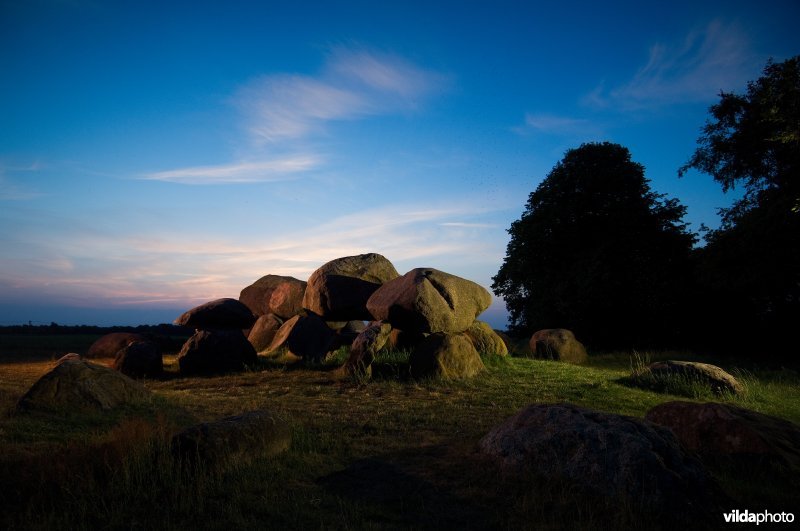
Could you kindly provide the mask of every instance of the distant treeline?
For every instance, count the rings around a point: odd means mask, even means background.
[[[0,326],[0,335],[24,334],[35,335],[101,335],[118,332],[129,332],[162,336],[191,336],[194,330],[189,328],[164,323],[156,325],[120,326],[103,327],[90,325],[61,325],[53,323],[38,325],[30,324],[6,326]]]

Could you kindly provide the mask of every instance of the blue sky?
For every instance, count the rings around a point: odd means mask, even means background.
[[[678,180],[677,169],[692,153],[700,130],[720,90],[744,92],[747,81],[758,78],[769,56],[779,61],[800,53],[800,4],[794,1],[726,2],[204,2],[4,0],[0,10],[0,324],[55,321],[62,324],[135,324],[168,322],[188,307],[219,297],[237,297],[241,289],[268,272],[305,278],[324,261],[367,251],[383,253],[402,273],[415,267],[433,267],[477,281],[488,288],[505,255],[509,225],[521,215],[528,196],[568,149],[589,141],[613,141],[628,147],[656,190],[687,204],[691,227],[718,225],[717,209],[732,202],[707,175],[690,174]],[[496,327],[504,326],[504,306],[499,300],[483,317]]]

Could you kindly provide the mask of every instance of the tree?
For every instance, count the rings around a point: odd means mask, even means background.
[[[493,280],[492,291],[504,298],[510,313],[512,331],[529,334],[538,329],[560,327],[572,329],[580,339],[595,347],[655,346],[674,339],[681,319],[682,300],[690,274],[689,257],[695,239],[682,221],[686,209],[675,199],[667,199],[651,190],[642,165],[632,161],[628,148],[608,142],[584,144],[567,152],[530,196],[522,217],[513,223],[508,231],[511,236],[503,264]]]
[[[699,250],[698,284],[706,287],[707,314],[719,337],[728,337],[730,343],[749,348],[757,344],[768,349],[788,344],[790,331],[800,322],[800,55],[780,63],[768,62],[761,78],[748,84],[746,94],[720,93],[720,102],[710,108],[711,119],[706,123],[693,156],[679,171],[680,176],[691,168],[710,175],[727,191],[743,185],[745,195],[728,209],[722,209],[721,227],[706,234],[706,247]]]

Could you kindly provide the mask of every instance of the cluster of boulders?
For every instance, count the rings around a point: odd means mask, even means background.
[[[184,346],[179,357],[181,373],[220,372],[246,365],[255,358],[256,352],[266,356],[281,354],[301,359],[307,363],[318,363],[342,346],[350,346],[352,354],[341,370],[344,375],[370,376],[372,362],[377,352],[386,347],[411,349],[410,370],[414,377],[434,375],[447,378],[469,377],[485,369],[478,352],[508,355],[506,344],[488,325],[475,319],[491,304],[491,294],[477,283],[431,268],[416,268],[401,276],[390,261],[380,254],[370,253],[332,260],[318,268],[305,283],[292,277],[267,275],[242,290],[239,300],[220,299],[190,310],[176,320],[177,324],[201,329]],[[242,329],[247,335],[249,350],[241,346]],[[242,319],[233,318],[238,312]]]

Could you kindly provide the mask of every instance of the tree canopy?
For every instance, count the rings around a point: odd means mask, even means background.
[[[606,142],[584,144],[568,151],[529,197],[524,213],[509,229],[510,238],[504,262],[493,280],[492,291],[504,298],[509,311],[513,331],[529,334],[538,329],[559,327],[572,329],[581,340],[595,347],[630,347],[663,343],[680,322],[681,298],[690,273],[689,258],[695,239],[682,221],[686,209],[675,199],[668,199],[651,190],[642,165],[632,161],[628,148]]]
[[[779,63],[768,62],[761,78],[748,84],[746,94],[721,93],[719,102],[710,108],[711,118],[704,127],[695,153],[679,171],[680,175],[692,168],[711,175],[726,191],[740,185],[744,187],[744,197],[728,209],[722,209],[722,226],[706,234],[706,247],[698,250],[698,285],[704,287],[705,313],[717,336],[727,336],[728,342],[747,349],[757,346],[770,351],[790,343],[790,333],[800,321],[800,56]]]
[[[698,147],[691,158],[679,171],[680,176],[692,168],[711,175],[727,191],[739,185],[744,185],[745,196],[730,209],[723,211],[723,228],[729,227],[749,210],[757,207],[767,200],[781,199],[784,207],[797,212],[800,207],[800,98],[800,55],[780,63],[768,62],[762,77],[748,85],[746,94],[720,93],[720,102],[710,108],[712,119],[708,121],[698,142]]]

